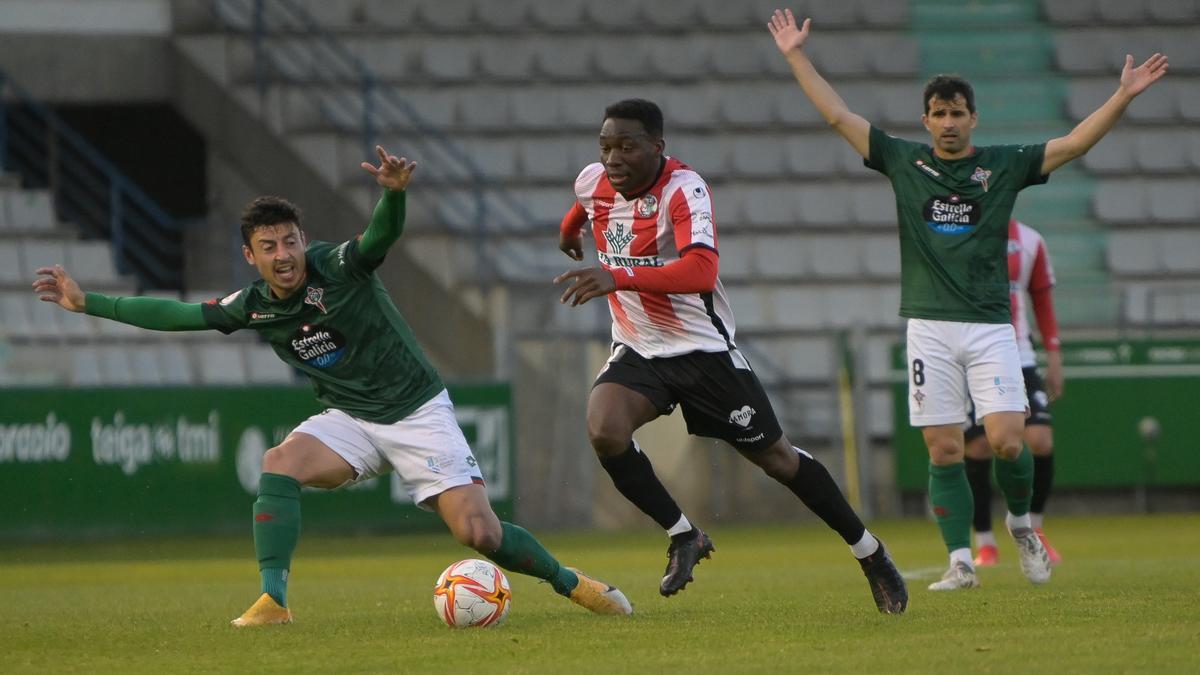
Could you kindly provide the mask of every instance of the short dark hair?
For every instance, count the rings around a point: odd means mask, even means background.
[[[647,133],[656,138],[661,138],[663,134],[663,114],[658,105],[646,99],[625,99],[609,105],[605,110],[605,119],[613,118],[635,120],[642,123]]]
[[[967,108],[970,113],[976,112],[974,91],[970,83],[965,79],[956,75],[939,74],[930,79],[926,84],[923,93],[923,107],[926,114],[930,111],[930,99],[935,98],[947,101],[953,101],[957,95],[962,95],[965,100]]]
[[[294,204],[283,198],[274,196],[260,196],[253,200],[243,211],[241,218],[241,231],[244,243],[249,247],[251,238],[255,230],[261,227],[270,226],[288,222],[295,223],[299,229],[301,220],[301,209]]]

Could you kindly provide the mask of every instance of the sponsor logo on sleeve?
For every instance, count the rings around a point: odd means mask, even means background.
[[[915,162],[916,166],[925,172],[934,177],[940,177],[940,172],[939,172],[927,164],[921,159],[917,159]]]

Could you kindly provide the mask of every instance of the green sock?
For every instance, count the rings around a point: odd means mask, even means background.
[[[929,463],[929,498],[944,541],[949,551],[970,547],[970,530],[973,514],[973,497],[966,474],[964,463],[960,461],[950,465],[940,466]]]
[[[1028,446],[1023,446],[1021,452],[1015,460],[1006,460],[997,456],[993,464],[996,481],[1005,499],[1009,512],[1016,516],[1026,515],[1030,510],[1032,494],[1034,470],[1033,456]]]
[[[287,579],[292,557],[300,535],[300,484],[292,477],[271,473],[263,473],[260,479],[258,497],[253,507],[254,519],[253,528],[254,542],[262,579],[262,591],[268,594],[282,606],[286,607],[286,595]]]
[[[578,577],[571,571],[559,563],[540,543],[530,532],[516,525],[506,522],[501,522],[502,532],[501,548],[485,555],[506,570],[535,577],[549,582],[557,593],[566,596],[578,585]]]

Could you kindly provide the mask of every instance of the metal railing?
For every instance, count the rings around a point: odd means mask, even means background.
[[[492,233],[526,231],[535,222],[530,210],[509,191],[488,178],[463,147],[422,114],[393,87],[382,80],[339,39],[325,30],[301,7],[290,0],[217,0],[213,7],[219,24],[229,31],[246,35],[252,43],[254,81],[261,103],[265,103],[273,87],[281,84],[290,85],[315,106],[331,129],[359,136],[365,158],[373,158],[384,133],[398,135],[406,155],[420,159],[425,180],[464,189],[468,198],[460,200],[449,194],[431,207],[441,223],[459,233],[472,236],[482,269],[478,273],[482,284],[496,277],[497,270],[488,253]],[[518,250],[507,252],[523,259],[528,252]]]
[[[163,208],[83,137],[46,106],[36,100],[1,71],[0,74],[0,168],[20,173],[27,184],[50,189],[58,218],[77,224],[87,236],[111,240],[116,265],[119,272],[135,274],[144,288],[180,288],[182,281],[182,227]]]

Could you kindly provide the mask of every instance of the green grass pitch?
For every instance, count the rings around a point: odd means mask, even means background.
[[[1200,662],[1200,515],[1050,519],[1050,534],[1065,559],[1048,586],[1032,587],[1020,575],[1011,543],[1001,541],[1001,566],[981,571],[981,589],[947,594],[928,593],[924,586],[939,575],[945,558],[932,522],[892,521],[874,525],[910,579],[910,608],[905,616],[879,616],[856,564],[836,536],[819,526],[724,527],[711,530],[718,551],[698,568],[696,582],[674,599],[659,598],[656,587],[665,561],[666,537],[653,532],[548,534],[543,541],[563,560],[623,588],[636,607],[633,618],[592,616],[528,577],[509,574],[515,601],[506,623],[496,628],[455,631],[441,625],[433,610],[431,588],[440,570],[454,560],[475,556],[443,534],[348,539],[309,533],[297,551],[289,597],[297,622],[289,626],[236,630],[227,624],[260,593],[250,537],[136,541],[119,543],[4,545],[0,550],[0,672],[21,672],[356,672],[556,673],[753,672],[1194,672]]]

